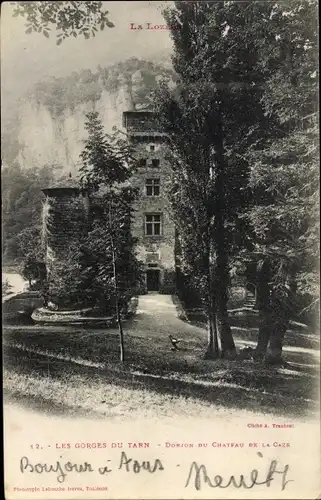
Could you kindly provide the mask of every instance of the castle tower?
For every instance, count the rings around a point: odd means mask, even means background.
[[[135,213],[132,229],[133,236],[138,239],[137,249],[139,258],[144,264],[146,292],[158,291],[162,293],[173,293],[175,285],[175,261],[174,257],[175,229],[174,223],[171,217],[171,210],[167,194],[168,187],[170,183],[170,166],[165,157],[167,148],[167,136],[157,130],[155,114],[149,111],[128,111],[123,113],[123,125],[127,132],[129,139],[134,146],[139,164],[138,172],[132,178],[132,186],[139,188],[139,195],[134,207]]]
[[[79,236],[82,229],[86,231],[86,221],[88,220],[89,206],[89,201],[87,196],[76,181],[70,177],[62,180],[53,186],[42,190],[46,197],[43,206],[43,243],[45,250],[47,271],[48,275],[53,269],[55,262],[63,260],[66,251],[71,242],[79,240]]]

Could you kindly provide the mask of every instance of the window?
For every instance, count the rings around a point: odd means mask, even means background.
[[[160,163],[160,160],[158,159],[152,159],[151,162],[152,162],[152,166],[155,167],[159,167]]]
[[[160,194],[160,179],[146,179],[146,195],[149,196],[159,196]]]
[[[149,236],[160,236],[161,234],[161,214],[146,214],[145,217],[145,234]]]
[[[146,254],[146,261],[149,265],[149,263],[159,262],[160,259],[159,252],[151,252],[147,251]]]
[[[141,158],[138,163],[140,167],[142,167],[146,166],[147,162],[147,159],[145,158]]]
[[[151,151],[155,151],[155,145],[151,144],[149,147],[150,152]]]

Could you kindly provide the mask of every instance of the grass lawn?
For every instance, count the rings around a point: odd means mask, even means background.
[[[185,338],[181,352],[171,352],[167,336],[161,336],[150,339],[131,332],[129,323],[125,329],[126,362],[122,366],[118,360],[119,346],[116,330],[92,330],[29,326],[4,328],[4,393],[6,402],[13,401],[44,412],[73,415],[79,414],[105,418],[130,418],[143,415],[153,417],[184,415],[210,416],[214,408],[225,410],[241,409],[292,418],[312,416],[317,412],[318,360],[318,350],[289,346],[285,350],[285,358],[288,364],[285,368],[269,367],[249,361],[206,361],[202,359],[206,345],[206,336],[202,339],[190,335]],[[247,330],[238,327],[235,334],[238,345],[250,345]]]

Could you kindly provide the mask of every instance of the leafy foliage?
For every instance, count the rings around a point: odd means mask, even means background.
[[[28,280],[29,284],[29,290],[41,290],[46,279],[46,265],[43,258],[37,258],[33,253],[29,253],[25,257],[21,266],[21,273],[24,278]]]
[[[12,166],[4,168],[2,172],[2,188],[3,244],[3,257],[5,261],[11,262],[16,259],[21,261],[26,255],[30,253],[34,254],[40,251],[42,202],[43,198],[42,189],[52,183],[54,178],[54,170],[59,170],[59,166],[48,165],[41,168],[35,168],[28,170],[23,170],[18,164],[13,164]]]
[[[269,29],[269,44],[258,46],[261,68],[266,77],[262,99],[262,106],[268,119],[264,134],[256,143],[252,144],[247,154],[251,167],[251,186],[255,199],[249,215],[255,234],[255,251],[257,260],[269,262],[273,272],[269,283],[271,308],[275,310],[274,297],[282,295],[284,306],[289,312],[297,311],[303,297],[310,297],[310,302],[314,303],[319,294],[316,261],[319,251],[318,245],[319,235],[318,181],[319,175],[317,166],[318,162],[317,65],[317,31],[316,18],[317,4],[313,1],[291,1],[291,9],[286,10],[282,4],[271,6]]]
[[[88,138],[85,142],[85,147],[81,154],[82,164],[80,171],[80,178],[84,185],[91,193],[99,191],[100,187],[105,187],[117,194],[125,192],[129,195],[128,201],[130,201],[131,188],[120,187],[120,185],[129,179],[133,170],[134,162],[133,152],[129,144],[119,132],[112,135],[107,135],[104,133],[103,126],[98,117],[98,112],[92,112],[87,115],[87,119],[86,128],[88,132]]]
[[[18,249],[21,256],[19,268],[22,275],[25,279],[29,281],[29,289],[41,289],[46,277],[46,270],[44,250],[44,243],[42,237],[42,229],[39,223],[25,228],[18,234]]]
[[[94,263],[84,240],[70,242],[62,259],[54,265],[50,273],[46,295],[47,301],[56,305],[60,310],[69,309],[77,309],[85,307],[94,307],[100,299],[104,302],[104,306],[105,310],[110,308],[110,298],[106,292],[105,288],[100,286],[99,280],[96,279],[94,266],[90,266]]]
[[[103,2],[99,1],[92,1],[88,2],[78,1],[34,1],[30,2],[11,2],[15,7],[13,17],[21,16],[25,18],[26,22],[26,33],[29,34],[33,32],[41,33],[48,39],[53,26],[55,28],[57,40],[55,44],[59,45],[67,38],[71,36],[76,37],[82,34],[86,40],[95,36],[99,29],[104,31],[104,27],[113,28],[114,24],[108,19],[108,10],[102,10],[103,6]]]
[[[43,198],[42,189],[53,182],[53,166],[46,166],[42,168],[36,168],[29,170],[23,170],[17,165],[13,163],[12,167],[5,167],[2,174],[3,222],[3,254],[4,262],[18,264],[22,276],[29,281],[29,287],[40,289],[46,277],[46,272],[44,260],[44,248],[42,234],[42,206]]]

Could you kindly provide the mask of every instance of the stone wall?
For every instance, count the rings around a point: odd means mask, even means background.
[[[46,259],[48,271],[55,261],[62,260],[70,244],[78,241],[81,235],[81,231],[87,231],[86,222],[88,221],[89,205],[88,198],[78,190],[74,190],[67,188],[54,188],[45,190],[46,197],[43,206],[43,239],[46,250]]]
[[[168,191],[170,183],[170,167],[165,157],[167,147],[166,140],[162,136],[152,135],[143,135],[132,138],[136,153],[138,159],[144,159],[148,163],[139,167],[137,172],[132,179],[131,184],[139,189],[139,195],[134,207],[135,211],[135,216],[132,225],[132,235],[138,239],[137,249],[139,258],[144,262],[146,272],[152,264],[154,268],[160,270],[160,293],[170,293],[174,290],[175,276],[174,270],[175,268],[174,249],[175,239],[175,226],[172,217],[171,209],[168,197]],[[162,223],[161,235],[153,236],[146,235],[145,228],[145,214],[160,214]],[[160,179],[160,196],[147,196],[146,191],[146,179]],[[151,159],[159,159],[159,166],[152,166]]]
[[[6,298],[2,300],[2,306],[3,310],[2,315],[4,322],[16,319],[23,316],[30,317],[33,311],[37,308],[42,306],[44,302],[40,292],[36,291],[25,291]]]
[[[123,124],[127,131],[128,132],[138,132],[147,131],[151,132],[152,131],[157,132],[157,125],[154,118],[153,114],[147,111],[133,112],[129,111],[123,113]]]

